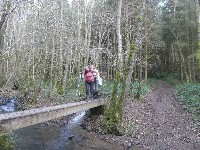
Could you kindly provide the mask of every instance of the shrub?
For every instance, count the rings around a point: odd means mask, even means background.
[[[149,91],[152,86],[157,83],[157,80],[155,79],[148,79],[148,80],[141,82],[141,91],[140,95],[143,96],[145,96]],[[138,90],[139,82],[138,81],[134,81],[132,84],[131,89],[132,89],[132,93],[133,95],[137,95],[138,94]]]
[[[6,133],[4,132],[0,134],[0,149],[3,150],[12,150],[14,145],[14,142],[12,138],[10,137],[12,137],[11,133]]]
[[[175,86],[175,87],[177,94],[178,100],[183,104],[185,109],[189,112],[193,113],[198,120],[200,119],[200,86],[199,84],[195,84],[189,83],[187,84],[179,84]]]

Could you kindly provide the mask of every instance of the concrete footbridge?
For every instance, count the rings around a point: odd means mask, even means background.
[[[69,115],[75,113],[93,108],[100,106],[106,105],[106,100],[93,100],[91,101],[82,101],[73,103],[69,103],[60,105],[53,106],[41,108],[32,109],[28,110],[15,112],[9,113],[0,114],[0,128],[2,128],[10,130],[14,130],[28,126],[44,122],[58,118]]]

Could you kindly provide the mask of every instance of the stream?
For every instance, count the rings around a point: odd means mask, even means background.
[[[82,113],[78,113],[72,118],[63,126],[62,127],[58,126],[58,127],[50,125],[47,126],[43,124],[39,124],[27,127],[13,131],[13,134],[15,138],[16,148],[16,150],[111,150],[113,149],[118,150],[122,150],[123,148],[120,144],[116,143],[109,143],[97,137],[95,133],[89,133],[83,129],[80,125],[82,122],[84,118],[85,112],[80,112]]]
[[[81,137],[74,139],[72,138],[75,138],[73,134],[73,129],[77,128],[80,124],[85,114],[85,112],[81,112],[81,113],[75,115],[75,117],[70,120],[66,125],[62,127],[57,126],[59,127],[48,125],[40,124],[27,127],[14,131],[16,145],[17,150],[64,150],[68,149],[70,150],[74,149],[76,142],[75,144],[74,140],[80,141],[78,142],[84,141]]]
[[[1,98],[0,101],[0,113],[10,112],[14,112],[17,106],[17,99],[13,98],[6,98],[8,99],[4,98],[3,97],[3,101],[1,97],[0,97]]]

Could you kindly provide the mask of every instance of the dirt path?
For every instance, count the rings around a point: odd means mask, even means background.
[[[174,92],[168,84],[162,81],[160,81],[157,86],[154,87],[151,92],[147,95],[146,99],[147,103],[141,104],[132,104],[128,103],[124,106],[126,107],[125,117],[131,111],[131,117],[133,121],[134,119],[137,126],[136,132],[132,133],[131,137],[135,137],[135,139],[139,140],[139,145],[141,145],[145,150],[149,149],[154,150],[200,150],[200,123],[193,121],[191,114],[187,113],[183,108],[183,107],[177,100]]]

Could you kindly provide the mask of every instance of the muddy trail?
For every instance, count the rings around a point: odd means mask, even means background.
[[[130,136],[133,137],[140,142],[137,143],[144,149],[159,150],[200,150],[200,123],[194,120],[191,114],[187,113],[177,99],[175,93],[172,89],[167,83],[163,81],[159,81],[158,85],[155,86],[149,93],[146,98],[146,102],[143,104],[125,104],[126,111],[125,115],[131,114],[131,119],[137,124],[137,128],[134,133]]]

